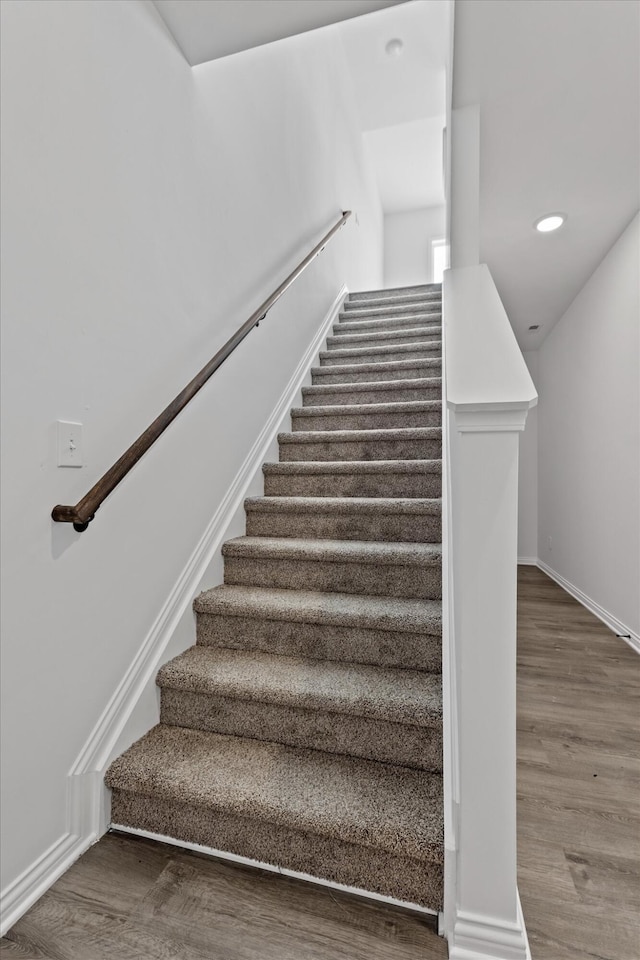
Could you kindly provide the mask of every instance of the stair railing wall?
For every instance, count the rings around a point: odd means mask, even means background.
[[[447,799],[455,863],[447,870],[455,887],[444,915],[451,960],[472,956],[511,960],[525,960],[530,956],[517,892],[516,823],[516,602],[518,447],[528,410],[538,401],[534,386],[486,264],[455,267],[444,274],[444,377],[448,427],[447,478],[448,554],[445,578],[448,582],[448,622],[444,638],[447,693],[449,700],[449,762],[455,766],[447,779],[451,795]]]
[[[260,324],[286,291],[324,249],[326,245],[345,224],[352,214],[348,209],[314,247],[238,329],[220,349],[97,482],[76,505],[55,505],[51,514],[53,521],[71,523],[77,532],[84,532],[95,517],[96,512],[103,502],[149,449],[252,330]]]

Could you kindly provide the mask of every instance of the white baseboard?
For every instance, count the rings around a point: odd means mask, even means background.
[[[610,629],[630,646],[636,653],[640,654],[640,636],[633,631],[582,591],[544,562],[538,559],[537,566],[567,592],[604,623]]]
[[[182,617],[188,609],[211,562],[221,548],[233,517],[242,509],[247,490],[261,472],[265,457],[292,405],[347,294],[347,287],[343,286],[328,311],[237,474],[180,575],[125,676],[111,698],[72,767],[69,776],[69,812],[71,831],[81,836],[92,834],[101,836],[109,825],[109,793],[103,782],[103,776],[112,758],[120,737],[126,732],[126,724],[144,691],[154,684],[156,674],[169,643]]]
[[[226,861],[264,870],[295,879],[347,893],[366,899],[398,907],[434,917],[439,917],[437,912],[408,901],[402,901],[376,893],[338,883],[293,870],[194,843],[183,841],[141,829],[114,824],[110,828],[115,831],[149,839],[210,856]]]
[[[515,922],[510,922],[480,914],[462,911],[457,912],[453,932],[449,939],[449,960],[531,960],[531,954],[519,896],[517,893],[517,918]]]
[[[65,833],[53,845],[0,893],[1,910],[0,927],[0,937],[4,936],[16,922],[46,891],[88,848],[97,838],[91,835],[80,837],[70,833]]]
[[[517,562],[518,565],[531,565],[538,566],[538,557],[529,557],[523,556],[525,557],[518,557]]]

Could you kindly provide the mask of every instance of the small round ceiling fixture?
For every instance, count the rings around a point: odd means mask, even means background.
[[[388,56],[393,57],[399,57],[403,49],[404,45],[403,41],[399,38],[393,38],[386,43],[385,50]]]
[[[558,212],[559,213],[546,214],[534,222],[534,226],[537,231],[544,233],[555,231],[563,225],[567,218],[566,214]]]

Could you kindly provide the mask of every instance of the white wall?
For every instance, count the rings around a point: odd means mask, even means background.
[[[518,560],[536,560],[538,555],[538,409],[536,405],[529,412],[524,430],[520,435],[518,485]],[[538,388],[538,351],[525,351],[523,356],[534,383]]]
[[[386,213],[384,217],[384,286],[388,288],[432,282],[432,259],[431,240],[445,239],[445,205],[392,213]]]
[[[138,649],[342,282],[353,288],[376,288],[382,281],[382,215],[373,179],[365,164],[342,52],[329,29],[190,69],[148,0],[6,0],[2,5],[3,349],[2,477],[3,521],[2,760],[3,888],[66,832],[66,775]],[[332,224],[344,207],[358,211],[359,227],[354,218],[107,501],[83,535],[49,519],[55,503],[75,503]],[[54,423],[59,418],[84,422],[86,465],[78,470],[56,468]]]
[[[640,526],[639,267],[640,261],[639,238],[640,217],[636,216],[592,275],[540,348],[538,378],[539,394],[539,556],[549,567],[637,635],[640,629]]]

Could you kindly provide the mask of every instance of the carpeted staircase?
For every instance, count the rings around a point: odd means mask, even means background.
[[[279,435],[280,463],[264,464],[265,497],[246,500],[247,535],[224,544],[225,583],[196,598],[197,644],[160,669],[161,722],[110,766],[105,780],[112,789],[112,822],[229,852],[439,910],[443,895],[441,622],[441,296],[439,284],[351,294],[312,373],[312,386],[303,389],[303,407],[291,410],[292,432]]]

